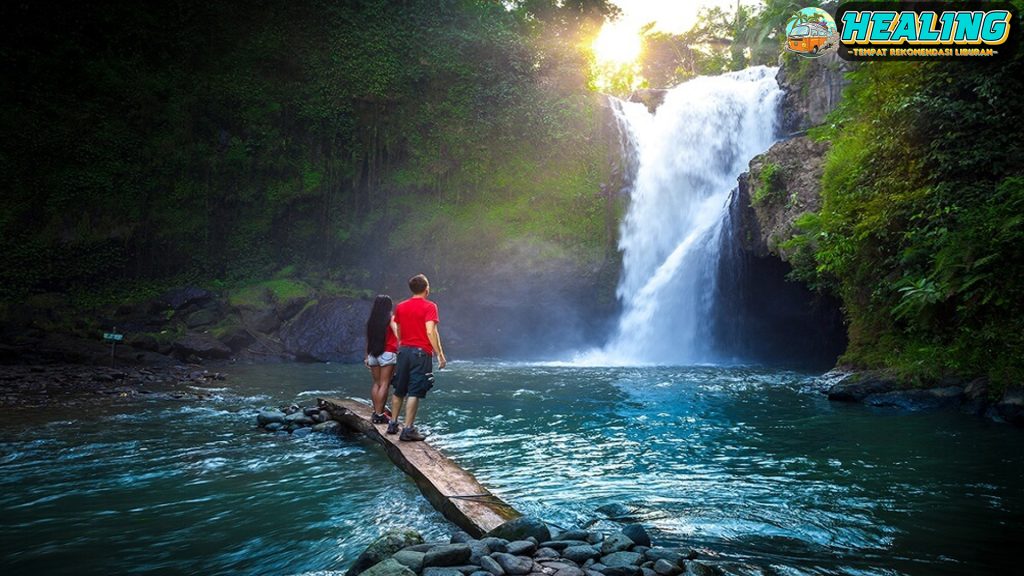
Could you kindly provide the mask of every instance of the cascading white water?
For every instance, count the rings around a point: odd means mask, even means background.
[[[605,347],[579,358],[582,363],[607,365],[700,363],[716,360],[710,335],[722,225],[730,192],[753,156],[766,150],[774,142],[777,107],[782,93],[775,80],[775,68],[756,67],[715,77],[699,77],[670,90],[654,115],[641,104],[617,101],[614,106],[620,125],[627,129],[637,162],[628,211],[621,227],[620,249],[623,253],[623,271],[617,293],[623,307],[617,328]]]

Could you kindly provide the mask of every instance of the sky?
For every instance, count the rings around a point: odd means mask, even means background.
[[[737,0],[612,0],[622,11],[619,21],[625,26],[631,29],[637,29],[649,22],[656,22],[655,30],[677,34],[687,31],[694,24],[699,9],[708,6],[735,7]],[[755,0],[740,0],[744,5],[757,4]]]

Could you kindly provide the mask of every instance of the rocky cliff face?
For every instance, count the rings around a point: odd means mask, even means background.
[[[736,241],[746,250],[758,257],[772,255],[786,261],[788,256],[780,244],[793,236],[794,221],[802,214],[820,209],[820,188],[825,156],[828,151],[828,143],[814,141],[802,133],[811,127],[821,124],[829,113],[839,104],[851,64],[832,55],[811,59],[784,55],[776,78],[785,93],[780,108],[780,131],[791,136],[774,145],[765,153],[752,159],[748,172],[740,176],[737,189],[738,212],[735,217]]]
[[[798,136],[778,143],[765,153],[751,160],[749,171],[740,176],[736,192],[738,207],[736,224],[742,229],[738,239],[742,248],[759,257],[774,256],[789,262],[788,254],[780,244],[794,235],[794,221],[804,213],[817,211],[821,205],[820,191],[825,155],[828,150],[828,143],[814,141],[806,136]]]
[[[812,60],[798,57],[784,57],[777,78],[785,93],[780,108],[780,132],[788,137],[751,161],[749,171],[740,176],[730,204],[728,234],[724,236],[717,289],[723,296],[719,317],[715,319],[715,332],[719,345],[740,357],[762,360],[792,359],[816,365],[830,365],[846,347],[846,335],[838,300],[813,292],[801,284],[789,280],[789,256],[783,243],[795,233],[794,223],[803,213],[819,211],[821,204],[821,180],[828,143],[815,141],[803,134],[809,128],[822,123],[839,102],[849,65],[833,55]]]
[[[779,84],[785,92],[780,109],[780,130],[785,134],[793,134],[823,123],[827,115],[839,104],[843,90],[846,85],[845,74],[852,69],[853,64],[841,59],[837,54],[833,53],[814,59],[785,54],[780,57],[780,67],[777,77]]]

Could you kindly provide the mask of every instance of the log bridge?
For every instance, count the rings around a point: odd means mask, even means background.
[[[371,407],[353,400],[329,398],[318,398],[318,405],[344,426],[362,433],[383,446],[390,459],[401,469],[413,479],[424,495],[442,515],[475,538],[480,538],[487,532],[508,521],[520,517],[520,513],[484,488],[473,476],[426,442],[401,442],[396,435],[385,435],[386,425],[376,425],[371,422]]]

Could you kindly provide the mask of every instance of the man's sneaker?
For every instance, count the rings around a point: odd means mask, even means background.
[[[399,439],[402,441],[422,441],[426,438],[421,434],[413,427],[405,427],[402,431]]]
[[[374,424],[386,424],[390,423],[390,418],[385,414],[372,413],[371,422]]]
[[[386,434],[393,435],[398,433],[398,421],[392,420],[387,427]]]

